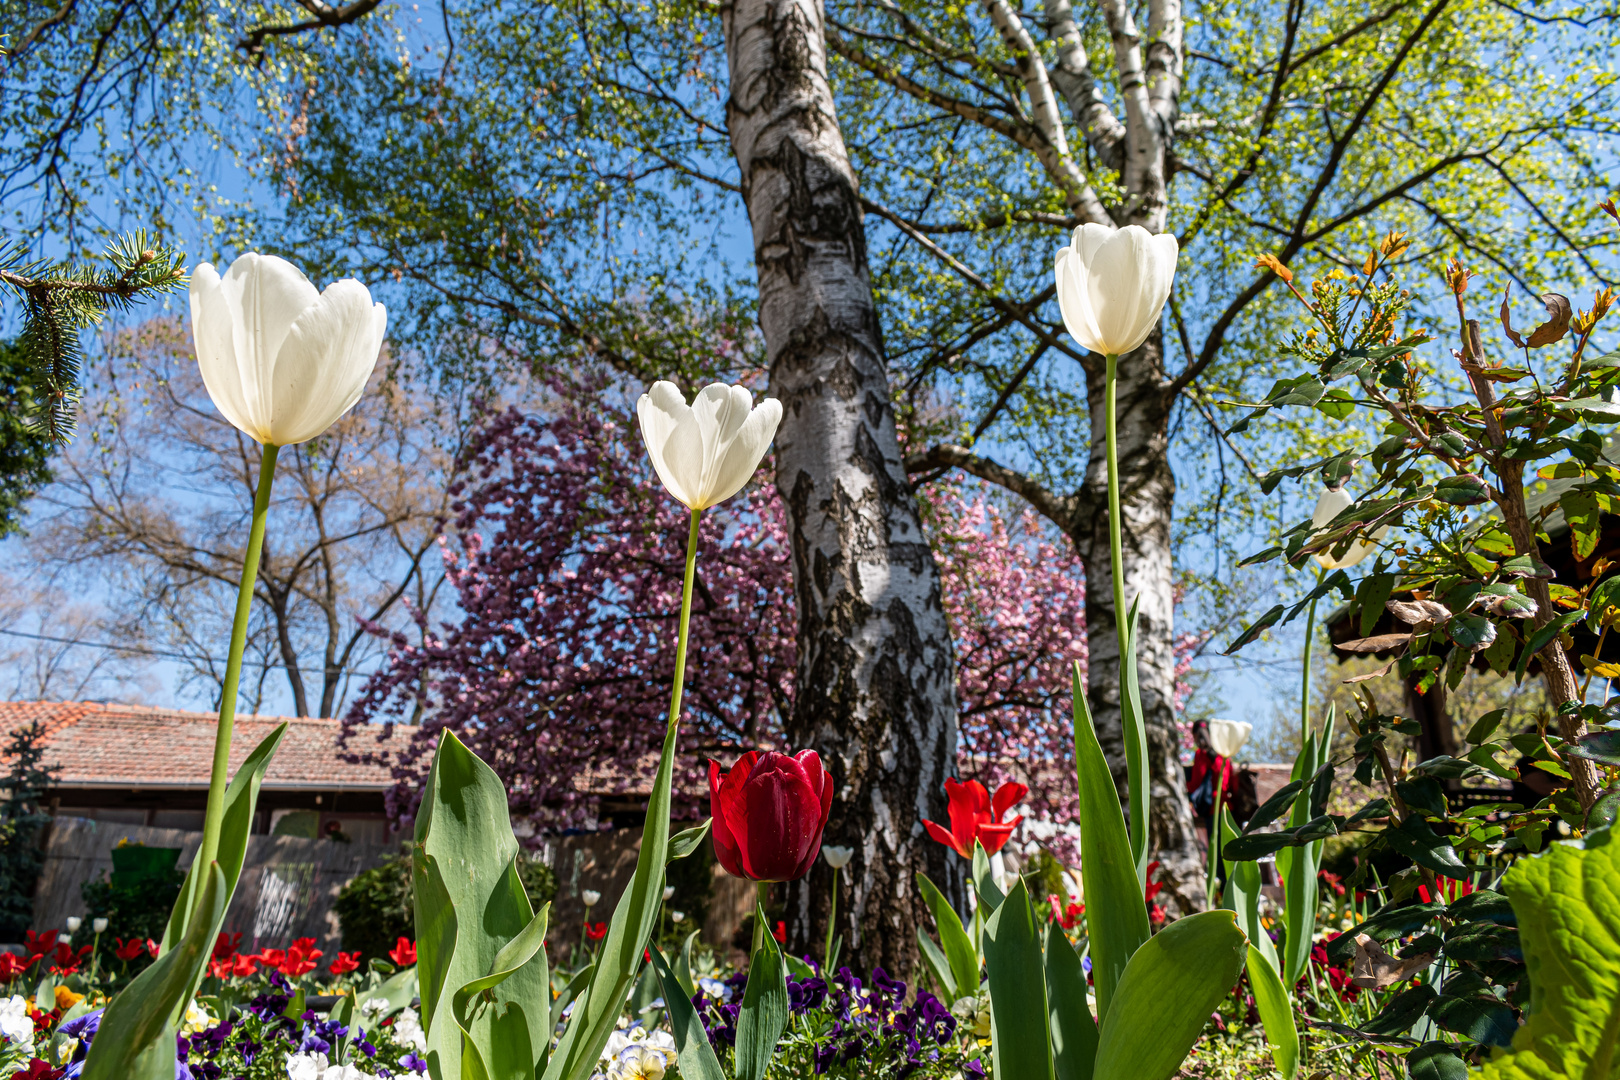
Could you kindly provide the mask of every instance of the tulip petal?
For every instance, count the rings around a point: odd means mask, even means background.
[[[1128,226],[1119,230],[1098,248],[1087,266],[1086,289],[1093,303],[1097,326],[1107,351],[1119,355],[1140,344],[1138,322],[1142,301],[1143,248],[1150,234],[1137,226]]]
[[[978,824],[975,834],[975,839],[985,848],[986,854],[991,855],[997,854],[1010,838],[1017,823],[1002,824],[986,823]]]
[[[933,821],[924,819],[923,824],[925,829],[934,840],[954,850],[964,858],[971,858],[971,852],[951,833]]]
[[[386,328],[386,312],[381,304],[373,304],[368,289],[355,279],[344,279],[330,285],[291,325],[276,360],[272,385],[272,420],[269,431],[276,445],[295,445],[319,436],[356,403],[375,369]]]
[[[735,495],[753,476],[778,427],[782,414],[780,402],[775,399],[766,399],[748,415],[720,460],[705,505],[715,505]]]
[[[1097,329],[1087,288],[1085,265],[1074,248],[1066,247],[1059,251],[1055,267],[1056,289],[1063,321],[1070,335],[1081,347],[1093,352],[1105,351]]]
[[[758,752],[751,751],[741,757],[723,779],[720,794],[720,811],[737,850],[737,861],[742,872],[739,876],[759,881],[751,860],[749,842],[752,823],[744,804],[744,793],[748,780],[755,769],[760,756]]]
[[[812,789],[800,764],[791,757],[777,753],[766,753],[761,757],[743,788],[741,802],[751,827],[750,842],[745,843],[746,861],[755,880],[790,880],[820,835],[820,793]]]
[[[222,280],[222,294],[233,313],[232,328],[234,349],[249,426],[242,428],[262,442],[270,442],[274,400],[273,381],[277,357],[293,323],[301,313],[319,299],[319,291],[300,270],[282,258],[250,252],[236,258]]]
[[[225,296],[221,277],[211,264],[202,263],[192,271],[189,293],[194,348],[200,371],[209,395],[222,415],[234,426],[257,439],[242,388],[242,380],[235,349],[233,309]]]
[[[1029,789],[1026,785],[1013,781],[1008,781],[999,786],[993,797],[990,810],[992,820],[997,822],[1001,820],[1006,811],[1023,799],[1028,793]]]
[[[747,877],[743,870],[739,847],[731,831],[724,809],[722,774],[720,763],[710,759],[709,782],[711,797],[711,830],[717,859],[728,873],[737,877]]]
[[[638,399],[637,412],[644,440],[656,472],[668,492],[683,504],[690,505],[690,495],[681,484],[679,476],[673,471],[666,458],[668,443],[682,418],[691,412],[678,387],[670,382],[661,380],[654,383],[648,392]]]
[[[945,783],[952,834],[956,839],[957,848],[970,856],[973,837],[978,824],[989,819],[990,802],[988,793],[982,784],[975,780],[963,782],[948,777]]]

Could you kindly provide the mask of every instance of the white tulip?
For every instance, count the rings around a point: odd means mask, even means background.
[[[672,921],[678,924],[685,920],[686,916],[684,912],[676,910],[677,911],[672,911]]]
[[[823,856],[830,867],[836,870],[840,870],[849,864],[854,854],[852,847],[829,845],[824,845],[822,851]]]
[[[1369,539],[1356,539],[1341,558],[1334,558],[1332,547],[1313,556],[1327,570],[1346,568],[1357,564],[1377,550],[1377,543],[1390,531],[1387,525],[1375,530]],[[1344,488],[1326,488],[1318,499],[1312,521],[1313,527],[1321,528],[1354,504],[1354,500]]]
[[[1173,234],[1154,235],[1134,224],[1117,230],[1089,222],[1073,230],[1071,245],[1060,249],[1056,261],[1056,291],[1067,331],[1083,347],[1095,353],[1124,355],[1141,346],[1157,323],[1172,286],[1179,248]]]
[[[667,902],[673,897],[675,890],[673,886],[665,886],[663,890],[663,900]]]
[[[1211,751],[1218,756],[1230,759],[1240,750],[1252,732],[1254,726],[1247,722],[1224,719],[1210,719],[1207,723],[1207,738]]]
[[[638,399],[637,410],[641,430],[657,474],[670,495],[691,509],[702,510],[732,497],[751,479],[779,424],[783,410],[776,399],[766,399],[755,409],[750,392],[744,387],[716,383],[703,388],[690,406],[675,383],[660,381]]]
[[[586,889],[581,892],[581,898],[586,907],[593,907],[601,900],[601,895],[599,891]]]
[[[93,933],[98,935],[106,932],[109,924],[107,918],[95,918],[92,922]]]
[[[206,387],[218,410],[236,427],[262,444],[281,446],[302,443],[320,435],[356,403],[375,367],[386,328],[386,312],[382,304],[373,304],[368,289],[356,280],[344,278],[320,293],[300,270],[279,257],[248,253],[236,258],[222,278],[211,264],[201,264],[192,272],[190,302],[196,356]]]
[[[65,924],[68,934],[76,934],[82,925],[82,918],[75,916],[70,916],[65,919]]]

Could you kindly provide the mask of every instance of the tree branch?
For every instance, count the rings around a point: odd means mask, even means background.
[[[263,53],[265,38],[272,36],[285,36],[328,27],[336,28],[357,22],[378,6],[381,0],[354,0],[346,5],[334,7],[319,0],[297,0],[301,7],[315,16],[312,20],[286,25],[270,25],[255,27],[236,43],[236,47],[251,57],[257,57]]]
[[[1073,530],[1077,504],[1075,497],[1058,495],[1031,477],[974,453],[966,447],[953,444],[941,444],[923,453],[906,458],[905,467],[908,474],[918,474],[941,468],[956,468],[1008,490],[1022,497],[1040,513],[1066,532]]]
[[[1090,148],[1104,166],[1116,172],[1123,170],[1126,129],[1105,102],[1089,66],[1089,60],[1075,21],[1070,0],[1044,0],[1050,38],[1057,44],[1057,61],[1051,71],[1051,80],[1063,95]]]

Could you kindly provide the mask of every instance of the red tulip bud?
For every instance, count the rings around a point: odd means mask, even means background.
[[[727,774],[715,760],[710,762],[712,829],[716,855],[728,874],[761,882],[795,880],[808,873],[820,850],[823,831],[830,811],[834,781],[823,769],[816,751],[806,750],[794,755],[753,751],[742,756]]]

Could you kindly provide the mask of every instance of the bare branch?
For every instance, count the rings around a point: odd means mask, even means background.
[[[1074,497],[1058,495],[1032,477],[1001,465],[991,459],[975,454],[966,447],[953,444],[942,444],[904,460],[907,473],[912,475],[925,473],[942,468],[957,468],[1021,496],[1040,513],[1066,532],[1074,528],[1079,501]]]
[[[1058,58],[1051,71],[1051,80],[1063,95],[1090,148],[1104,166],[1117,172],[1123,169],[1126,129],[1105,102],[1089,66],[1089,61],[1075,21],[1070,0],[1044,0],[1050,36],[1057,46]]]
[[[47,32],[54,26],[63,22],[71,15],[76,6],[77,0],[65,0],[59,9],[36,25],[24,36],[15,47],[6,51],[7,59],[13,62],[20,57]]]
[[[334,7],[319,0],[297,0],[301,7],[316,17],[311,20],[288,25],[270,25],[255,27],[237,42],[237,47],[251,57],[256,57],[263,53],[265,38],[272,36],[287,36],[328,27],[336,28],[357,22],[378,6],[381,0],[354,0],[346,5]]]

